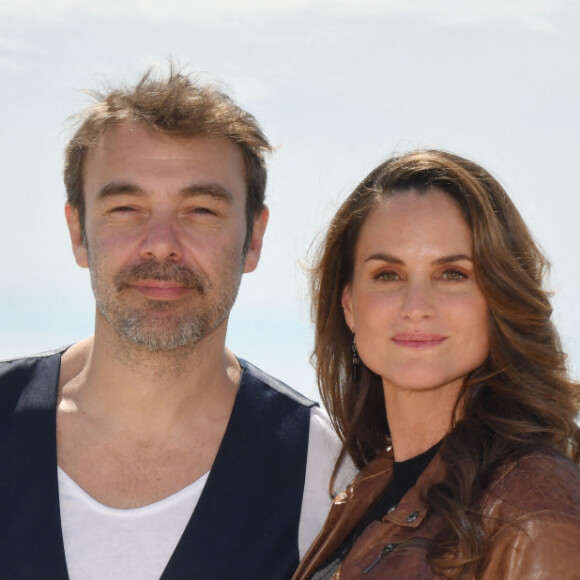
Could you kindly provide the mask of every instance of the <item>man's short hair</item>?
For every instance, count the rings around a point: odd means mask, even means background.
[[[83,173],[85,160],[108,127],[128,122],[137,122],[153,130],[176,136],[219,136],[229,138],[239,146],[243,154],[245,167],[247,192],[246,207],[247,232],[244,248],[248,247],[251,238],[253,222],[257,214],[263,210],[267,175],[265,156],[272,148],[254,117],[236,105],[232,99],[214,84],[203,83],[191,75],[182,73],[171,62],[167,77],[156,77],[150,68],[134,87],[126,86],[111,88],[104,92],[91,91],[95,103],[79,114],[80,124],[65,150],[64,180],[68,203],[78,211],[83,237],[85,241],[85,203],[83,189]]]

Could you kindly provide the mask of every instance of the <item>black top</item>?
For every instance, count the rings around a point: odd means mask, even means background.
[[[321,568],[312,576],[310,580],[330,580],[342,562],[346,557],[359,537],[372,522],[380,520],[401,501],[403,497],[415,484],[420,475],[431,461],[439,449],[441,441],[418,456],[401,462],[393,462],[393,477],[391,481],[345,540]]]

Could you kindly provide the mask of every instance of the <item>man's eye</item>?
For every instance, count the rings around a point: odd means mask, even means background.
[[[136,211],[136,209],[132,207],[128,206],[121,206],[110,209],[111,213],[122,213],[120,214],[126,213],[130,213]]]
[[[197,207],[192,210],[192,212],[196,214],[207,215],[216,215],[215,211],[209,208],[205,207]]]

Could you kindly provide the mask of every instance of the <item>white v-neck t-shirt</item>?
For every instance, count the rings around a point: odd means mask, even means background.
[[[172,555],[198,502],[208,477],[209,472],[182,490],[156,503],[133,509],[121,509],[111,508],[99,503],[78,486],[60,467],[58,475],[61,520],[67,565],[70,580],[158,580]],[[301,558],[317,535],[326,517],[331,502],[328,492],[329,478],[339,450],[338,440],[324,412],[317,408],[311,408],[311,414],[308,453],[298,541]],[[349,462],[342,470],[337,486],[342,488],[354,476],[356,469]]]
[[[209,472],[182,490],[160,501],[143,507],[131,509],[115,509],[99,503],[78,486],[60,467],[58,473],[62,525],[69,580],[109,580],[116,579],[155,580],[159,579],[189,520],[205,485]]]

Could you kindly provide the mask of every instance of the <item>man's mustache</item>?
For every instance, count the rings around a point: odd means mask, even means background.
[[[178,283],[186,287],[196,289],[201,295],[205,295],[210,284],[209,280],[205,277],[182,265],[171,263],[161,263],[153,261],[145,261],[124,268],[115,275],[114,283],[118,292],[140,280],[154,280]]]

